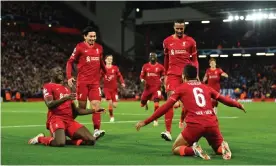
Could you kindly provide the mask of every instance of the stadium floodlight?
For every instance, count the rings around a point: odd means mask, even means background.
[[[243,54],[239,53],[234,53],[233,56],[241,56]]]
[[[202,24],[207,24],[211,22],[207,20],[205,21],[201,21]]]
[[[264,55],[269,56],[274,56],[276,54],[272,53],[267,53]]]
[[[244,16],[240,16],[240,20],[244,20]]]
[[[197,57],[202,58],[206,58],[208,56],[204,55],[200,55]]]
[[[239,16],[237,14],[235,17],[235,20],[239,20]]]
[[[136,12],[140,12],[140,9],[138,8],[136,8]]]
[[[266,55],[266,53],[256,53],[257,56],[262,56]]]
[[[185,22],[186,25],[190,24],[188,23],[190,22]]]
[[[250,54],[243,54],[243,57],[250,57],[252,55]]]
[[[232,21],[234,19],[233,16],[229,16],[228,19],[228,20]]]
[[[224,18],[223,22],[231,22],[233,20],[225,19]]]
[[[220,55],[220,57],[228,57],[228,55],[227,54],[224,54]]]
[[[52,25],[50,24],[48,24],[48,27],[52,27]]]
[[[219,55],[217,54],[211,54],[210,57],[219,57]]]
[[[276,16],[272,13],[270,13],[268,17],[268,19],[276,19]]]
[[[249,21],[247,20],[253,20],[252,15],[247,15],[245,19],[245,20]]]

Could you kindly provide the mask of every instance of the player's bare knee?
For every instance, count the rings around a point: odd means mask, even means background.
[[[91,108],[96,109],[96,110],[100,109],[100,102],[101,101],[93,100],[89,103],[91,104]]]

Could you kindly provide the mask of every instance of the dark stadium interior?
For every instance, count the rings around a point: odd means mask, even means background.
[[[29,98],[42,98],[42,85],[46,82],[49,75],[49,69],[58,65],[65,69],[66,61],[70,56],[76,44],[82,40],[82,36],[78,33],[74,34],[59,33],[50,29],[61,27],[74,28],[80,31],[85,27],[89,25],[97,29],[98,35],[98,42],[104,46],[104,55],[109,54],[114,54],[115,64],[118,65],[126,81],[127,88],[119,90],[119,94],[121,98],[132,98],[141,95],[142,89],[140,85],[139,76],[143,63],[148,62],[148,55],[150,51],[156,51],[159,57],[159,61],[163,63],[162,43],[165,37],[173,33],[173,20],[169,20],[165,22],[135,24],[133,20],[141,18],[143,10],[162,9],[167,8],[171,9],[184,7],[188,7],[203,12],[211,17],[209,24],[202,24],[200,20],[186,20],[190,22],[186,27],[185,33],[191,36],[196,40],[198,49],[203,50],[207,49],[220,50],[226,54],[231,49],[240,49],[238,53],[245,54],[248,50],[252,50],[251,57],[233,57],[231,52],[228,58],[217,57],[218,65],[229,74],[229,79],[226,79],[221,82],[222,89],[226,90],[233,89],[231,90],[240,89],[240,91],[232,97],[238,97],[244,90],[249,98],[276,98],[275,88],[271,88],[276,84],[276,47],[275,43],[276,33],[276,19],[268,19],[260,21],[247,21],[243,20],[228,22],[221,21],[227,18],[229,13],[243,15],[250,11],[262,9],[262,11],[267,11],[276,15],[276,2],[259,2],[255,1],[237,2],[186,2],[182,3],[178,1],[172,2],[125,2],[125,6],[122,19],[126,21],[124,25],[129,29],[131,29],[134,36],[134,44],[128,51],[125,47],[123,53],[118,51],[122,49],[111,47],[102,37],[103,32],[95,22],[77,11],[63,2],[45,1],[30,2],[2,1],[1,4],[2,8],[1,19],[2,26],[1,37],[1,55],[1,96],[5,98],[5,92],[10,92],[14,99],[16,92],[20,92],[23,100],[25,101]],[[207,68],[210,55],[205,58],[199,58],[200,68],[200,78],[202,79]],[[89,2],[85,1],[79,3],[84,6],[89,6],[90,13],[96,13],[97,4],[102,2]],[[275,56],[256,56],[255,48],[262,48],[263,50],[270,51]],[[32,26],[43,26],[46,30],[30,28],[32,23]],[[129,18],[132,11],[136,12],[136,18]],[[113,30],[113,26],[108,24],[109,20],[106,20],[109,31]],[[119,43],[128,42],[115,39]],[[136,28],[130,28],[126,26],[131,26]],[[124,38],[129,38],[126,34]],[[136,11],[139,7],[139,12]]]

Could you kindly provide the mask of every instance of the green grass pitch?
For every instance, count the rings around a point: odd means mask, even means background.
[[[216,156],[208,145],[205,139],[201,139],[200,143],[202,147],[211,157],[211,161],[205,161],[199,158],[193,157],[182,157],[172,155],[171,150],[172,142],[167,142],[160,138],[160,134],[164,129],[164,116],[159,121],[159,126],[154,128],[152,123],[137,132],[134,127],[138,120],[142,120],[150,115],[153,111],[146,111],[140,107],[139,102],[120,102],[115,112],[115,123],[109,123],[109,115],[105,113],[102,117],[102,129],[106,130],[106,135],[97,142],[95,146],[68,146],[61,148],[48,147],[41,145],[28,145],[27,143],[30,138],[41,132],[49,134],[45,128],[46,112],[46,107],[42,101],[41,103],[2,103],[1,115],[1,136],[2,164],[6,165],[10,164],[15,165],[41,165],[45,164],[52,165],[104,165],[182,165],[196,165],[207,164],[205,165],[238,164],[242,165],[251,164],[260,164],[264,165],[276,163],[276,153],[275,146],[276,132],[275,131],[276,103],[248,103],[244,105],[248,113],[246,114],[237,109],[224,106],[220,104],[218,113],[222,134],[229,144],[233,154],[232,160],[228,161],[224,161],[220,156]],[[176,109],[174,117],[172,135],[174,139],[180,132],[178,125],[180,114],[180,109]],[[83,123],[92,131],[91,115],[76,118],[78,122]],[[150,108],[154,108],[151,102]],[[106,107],[106,102],[102,104]]]

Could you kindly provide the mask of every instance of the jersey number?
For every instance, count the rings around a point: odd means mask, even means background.
[[[201,88],[195,87],[197,88],[193,88],[193,92],[196,103],[199,107],[204,107],[206,105],[206,101],[204,95],[203,94],[203,90]]]

